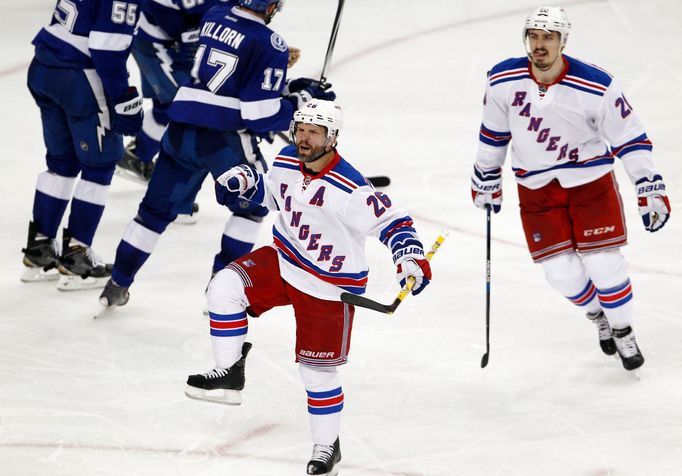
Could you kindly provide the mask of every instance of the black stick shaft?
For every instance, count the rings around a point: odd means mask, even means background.
[[[488,364],[490,349],[490,305],[491,283],[491,207],[489,204],[486,208],[486,352],[483,356],[481,362],[481,368],[485,368]]]
[[[331,62],[331,60],[334,50],[339,28],[344,5],[345,0],[339,0],[335,18],[323,66],[322,71],[320,77],[320,83],[323,84],[327,83],[325,74],[328,67]]]

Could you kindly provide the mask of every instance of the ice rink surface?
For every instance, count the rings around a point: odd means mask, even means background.
[[[356,313],[350,361],[341,371],[346,401],[342,431],[342,476],[682,476],[682,164],[680,154],[682,87],[682,3],[671,0],[572,1],[564,4],[574,25],[565,53],[602,66],[618,78],[654,144],[655,159],[666,180],[674,212],[668,225],[656,235],[645,232],[637,213],[634,190],[620,164],[616,165],[629,226],[629,245],[622,250],[629,260],[637,310],[636,333],[646,360],[639,382],[598,349],[596,330],[578,310],[545,283],[542,268],[532,264],[522,235],[515,186],[507,163],[503,211],[493,217],[491,363],[483,370],[485,299],[485,216],[470,202],[469,175],[476,148],[486,70],[502,59],[525,54],[520,36],[524,17],[536,4],[530,1],[348,0],[329,77],[345,112],[346,125],[340,137],[340,153],[367,175],[389,175],[393,183],[386,193],[411,213],[426,245],[445,227],[452,233],[433,261],[434,282],[421,296],[408,298],[392,318],[361,309]],[[198,195],[201,211],[196,226],[170,226],[132,287],[130,304],[95,322],[98,292],[59,293],[53,284],[20,284],[21,260],[37,174],[45,168],[39,113],[24,84],[33,35],[49,20],[54,0],[24,0],[5,5],[0,21],[0,164],[3,207],[0,289],[0,475],[194,475],[302,475],[311,450],[305,394],[293,358],[294,327],[290,309],[278,309],[250,322],[247,384],[242,407],[227,407],[188,400],[183,394],[186,375],[211,369],[212,361],[203,293],[228,211],[215,203],[210,184]],[[288,76],[319,76],[336,7],[335,0],[290,0],[271,25],[304,54]],[[144,191],[139,186],[116,177],[93,249],[112,261],[116,246]],[[369,297],[387,302],[398,292],[388,252],[372,239]],[[267,244],[271,234],[265,225],[258,244]],[[276,146],[264,148],[271,161]]]

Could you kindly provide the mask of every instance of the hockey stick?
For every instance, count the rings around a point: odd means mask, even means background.
[[[382,304],[365,297],[350,293],[345,292],[340,295],[341,300],[346,303],[391,315],[411,291],[415,283],[415,279],[410,276],[407,280],[405,287],[400,291],[394,301],[390,304]],[[430,261],[433,256],[439,248],[448,235],[448,230],[441,233],[435,241],[426,256],[426,260]]]
[[[320,77],[320,81],[322,89],[326,89],[327,79],[325,75],[327,68],[331,62],[331,60],[334,50],[344,6],[345,0],[338,0],[338,5],[329,41],[327,50],[322,69]]]
[[[485,368],[488,364],[490,349],[490,298],[491,276],[491,205],[487,204],[486,207],[486,220],[487,218],[486,227],[486,351],[481,360],[481,368]]]

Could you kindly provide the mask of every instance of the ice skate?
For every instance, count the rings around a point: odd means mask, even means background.
[[[587,313],[587,318],[596,325],[598,329],[599,343],[602,350],[606,355],[615,355],[617,351],[615,342],[612,335],[612,331],[608,321],[603,311],[599,311],[598,313]]]
[[[55,246],[55,240],[47,237],[38,237],[37,228],[34,223],[30,221],[26,248],[22,248],[24,270],[20,279],[23,282],[35,282],[52,281],[59,278],[59,274],[56,268],[57,264],[57,256]]]
[[[79,244],[71,245],[72,238],[67,228],[63,234],[63,249],[62,254],[59,260],[58,268],[60,275],[59,281],[57,287],[59,291],[72,291],[102,288],[111,276],[112,265],[103,263],[99,257],[92,251],[90,247]]]
[[[340,445],[339,438],[337,438],[333,445],[323,445],[315,444],[313,447],[313,452],[310,460],[307,465],[307,475],[336,476],[338,473],[337,463],[339,463],[341,459]]]
[[[630,326],[622,329],[613,329],[613,335],[617,351],[621,359],[623,367],[627,370],[634,370],[640,368],[644,362],[644,358],[635,340],[634,332],[632,330]]]
[[[190,375],[187,380],[187,386],[185,391],[185,395],[190,398],[194,399],[229,405],[239,405],[242,403],[240,391],[243,390],[245,383],[245,360],[252,346],[250,342],[245,342],[242,347],[242,356],[233,366],[228,369],[224,369],[216,368],[203,374]]]
[[[199,211],[199,205],[195,202],[192,206],[192,212],[188,214],[178,214],[176,218],[173,223],[177,224],[186,225],[191,225],[197,223],[198,219],[197,220],[197,215]]]
[[[149,182],[154,168],[154,161],[146,162],[141,161],[136,153],[136,143],[134,139],[126,146],[125,150],[124,157],[118,161],[116,168],[116,174],[124,178],[146,186]]]
[[[106,284],[104,289],[99,298],[99,302],[101,307],[94,317],[95,320],[100,317],[108,311],[116,307],[125,305],[129,299],[129,295],[128,288],[120,286],[111,279],[109,279]]]

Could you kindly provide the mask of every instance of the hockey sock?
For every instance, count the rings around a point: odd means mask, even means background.
[[[599,301],[595,299],[598,290],[588,276],[580,258],[575,252],[561,254],[545,260],[540,261],[544,268],[546,279],[552,287],[561,293],[570,301],[577,306],[582,307],[586,312],[595,313],[600,311]]]
[[[145,133],[144,129],[136,136],[135,153],[140,161],[147,163],[151,162],[160,150],[160,141],[154,139]]]
[[[221,241],[221,251],[215,255],[213,269],[214,273],[224,268],[231,262],[251,251],[260,231],[260,222],[256,221],[241,216],[233,215],[226,222]]]
[[[308,410],[313,444],[332,445],[340,434],[341,416],[344,404],[344,396],[336,367],[314,367],[300,364],[298,368],[308,396]]]
[[[82,179],[78,181],[75,189],[68,222],[68,227],[74,238],[88,246],[91,246],[95,233],[101,219],[104,209],[109,188],[109,185],[104,185]]]
[[[248,320],[245,310],[248,305],[248,301],[244,292],[244,285],[239,275],[230,268],[222,270],[215,275],[209,284],[207,291],[207,297],[209,309],[211,339],[216,368],[230,368],[241,356],[242,344],[244,343],[248,329]]]
[[[123,287],[130,287],[136,274],[145,262],[152,252],[161,235],[147,228],[135,221],[131,221],[126,228],[123,236],[118,246],[112,274],[112,279],[119,285]]]
[[[597,288],[598,299],[613,329],[622,329],[628,326],[632,325],[634,312],[632,300],[633,295],[628,273],[626,261],[619,249],[614,249],[589,253],[583,256],[583,261]]]
[[[67,177],[58,175],[52,172],[47,171],[39,174],[36,189],[33,208],[33,220],[36,225],[38,232],[50,238],[55,238],[67,206],[71,198],[76,177]]]

